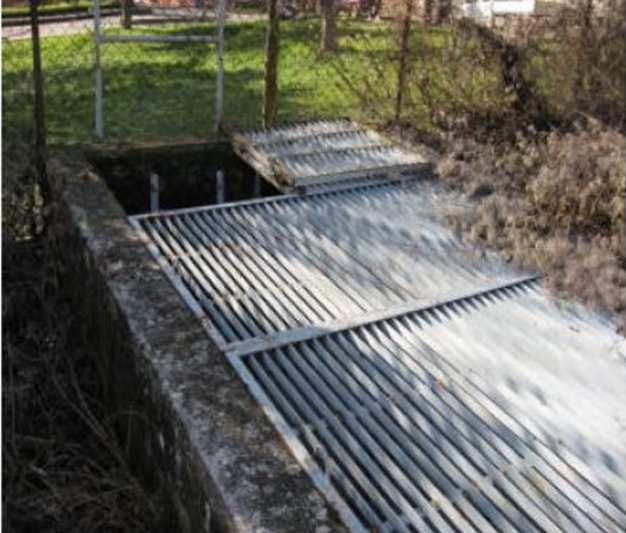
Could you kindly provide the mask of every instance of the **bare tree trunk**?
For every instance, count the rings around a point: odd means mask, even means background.
[[[438,0],[439,4],[438,17],[439,15],[439,23],[447,22],[450,18],[452,9],[452,4],[451,0]]]
[[[278,88],[277,84],[280,41],[280,33],[278,9],[277,6],[278,0],[269,0],[268,5],[269,13],[269,22],[266,46],[265,84],[263,118],[264,128],[272,128],[276,117],[277,107]]]
[[[431,24],[431,20],[433,7],[433,0],[423,0],[422,22],[425,27]]]
[[[406,81],[406,73],[409,60],[410,51],[409,42],[413,10],[413,0],[405,0],[405,10],[401,23],[400,46],[397,93],[396,94],[395,117],[396,122],[400,119],[402,110]]]
[[[321,6],[322,22],[321,45],[321,51],[324,52],[332,51],[337,48],[336,25],[335,8],[335,4],[334,0],[320,0]]]
[[[48,201],[50,193],[50,188],[48,180],[46,164],[46,136],[45,119],[44,96],[44,82],[42,69],[38,14],[39,0],[30,0],[30,12],[31,38],[33,58],[34,102],[35,146],[35,163],[38,180],[43,198]]]
[[[432,0],[432,4],[431,23],[436,26],[441,25],[442,5],[442,0]]]
[[[132,29],[132,10],[134,6],[133,0],[121,0],[121,26],[126,29]]]
[[[585,108],[585,96],[589,93],[586,85],[589,81],[587,74],[589,67],[589,62],[587,56],[588,49],[591,45],[593,28],[592,24],[593,20],[593,13],[594,9],[593,0],[586,0],[581,6],[582,13],[581,28],[581,40],[582,46],[579,50],[577,56],[578,63],[575,82],[576,92],[579,102],[579,108]]]

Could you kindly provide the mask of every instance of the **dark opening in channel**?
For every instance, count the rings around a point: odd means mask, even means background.
[[[217,172],[222,169],[224,176],[223,202],[231,202],[280,194],[273,186],[261,178],[256,178],[255,172],[234,153],[227,142],[192,143],[149,147],[119,147],[94,150],[88,154],[89,160],[99,174],[106,182],[122,206],[129,215],[144,213],[151,211],[151,176],[156,173],[159,183],[159,209],[164,210],[218,204]]]

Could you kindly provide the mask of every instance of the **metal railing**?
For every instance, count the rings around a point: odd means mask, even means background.
[[[103,82],[103,72],[101,58],[101,46],[105,44],[128,43],[208,43],[216,45],[216,53],[217,71],[214,122],[214,130],[219,130],[223,115],[224,51],[224,28],[226,13],[225,0],[217,0],[217,23],[215,35],[105,35],[101,21],[100,0],[93,0],[94,26],[94,60],[95,82],[94,92],[95,98],[95,133],[98,138],[104,139]]]

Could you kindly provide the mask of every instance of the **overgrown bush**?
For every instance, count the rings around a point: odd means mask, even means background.
[[[614,314],[622,331],[626,331],[626,137],[619,132],[594,124],[566,133],[534,134],[520,135],[515,145],[486,146],[467,139],[457,141],[439,163],[437,169],[441,179],[451,187],[459,189],[478,202],[476,208],[468,213],[450,218],[451,225],[462,234],[498,250],[509,260],[544,273],[548,284],[558,292]]]
[[[413,4],[408,0],[398,0],[398,20],[388,24],[387,46],[363,50],[362,59],[370,68],[359,77],[354,77],[350,55],[337,54],[334,67],[341,78],[344,91],[357,98],[366,113],[381,123],[406,122],[423,131],[447,131],[477,137],[513,140],[516,130],[530,126],[543,130],[571,125],[580,115],[589,115],[625,132],[626,86],[626,0],[580,0],[580,4],[563,6],[533,17],[500,17],[496,28],[487,27],[455,14],[445,26],[426,28],[413,19],[408,40],[402,37],[407,28],[402,15]],[[353,45],[348,38],[342,45],[349,48]],[[400,111],[396,107],[399,96],[402,103]]]

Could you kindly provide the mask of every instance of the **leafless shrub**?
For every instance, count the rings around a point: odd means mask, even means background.
[[[148,531],[156,513],[148,497],[130,470],[103,408],[95,361],[75,341],[75,319],[56,282],[50,253],[43,242],[13,243],[4,250],[3,273],[3,367],[2,380],[3,520],[7,531],[81,532],[86,531]]]
[[[529,69],[529,76],[541,76],[543,92],[554,109],[571,120],[581,113],[590,115],[613,127],[626,131],[626,0],[577,0],[573,7],[561,10],[555,16],[540,55],[536,55]]]
[[[364,113],[380,123],[405,122],[423,131],[436,131],[509,141],[514,140],[516,131],[532,126],[542,131],[571,125],[582,115],[589,115],[625,132],[626,87],[626,6],[623,0],[608,0],[601,4],[596,0],[580,0],[580,4],[556,9],[530,17],[512,16],[498,18],[498,25],[494,28],[475,23],[456,14],[448,20],[448,24],[435,30],[413,23],[407,39],[406,1],[399,0],[394,11],[400,20],[385,27],[388,34],[384,41],[375,35],[367,45],[345,41],[348,48],[359,49],[360,57],[370,68],[359,76],[351,66],[353,56],[339,53],[335,58],[335,69],[341,78],[342,88],[361,103]]]

